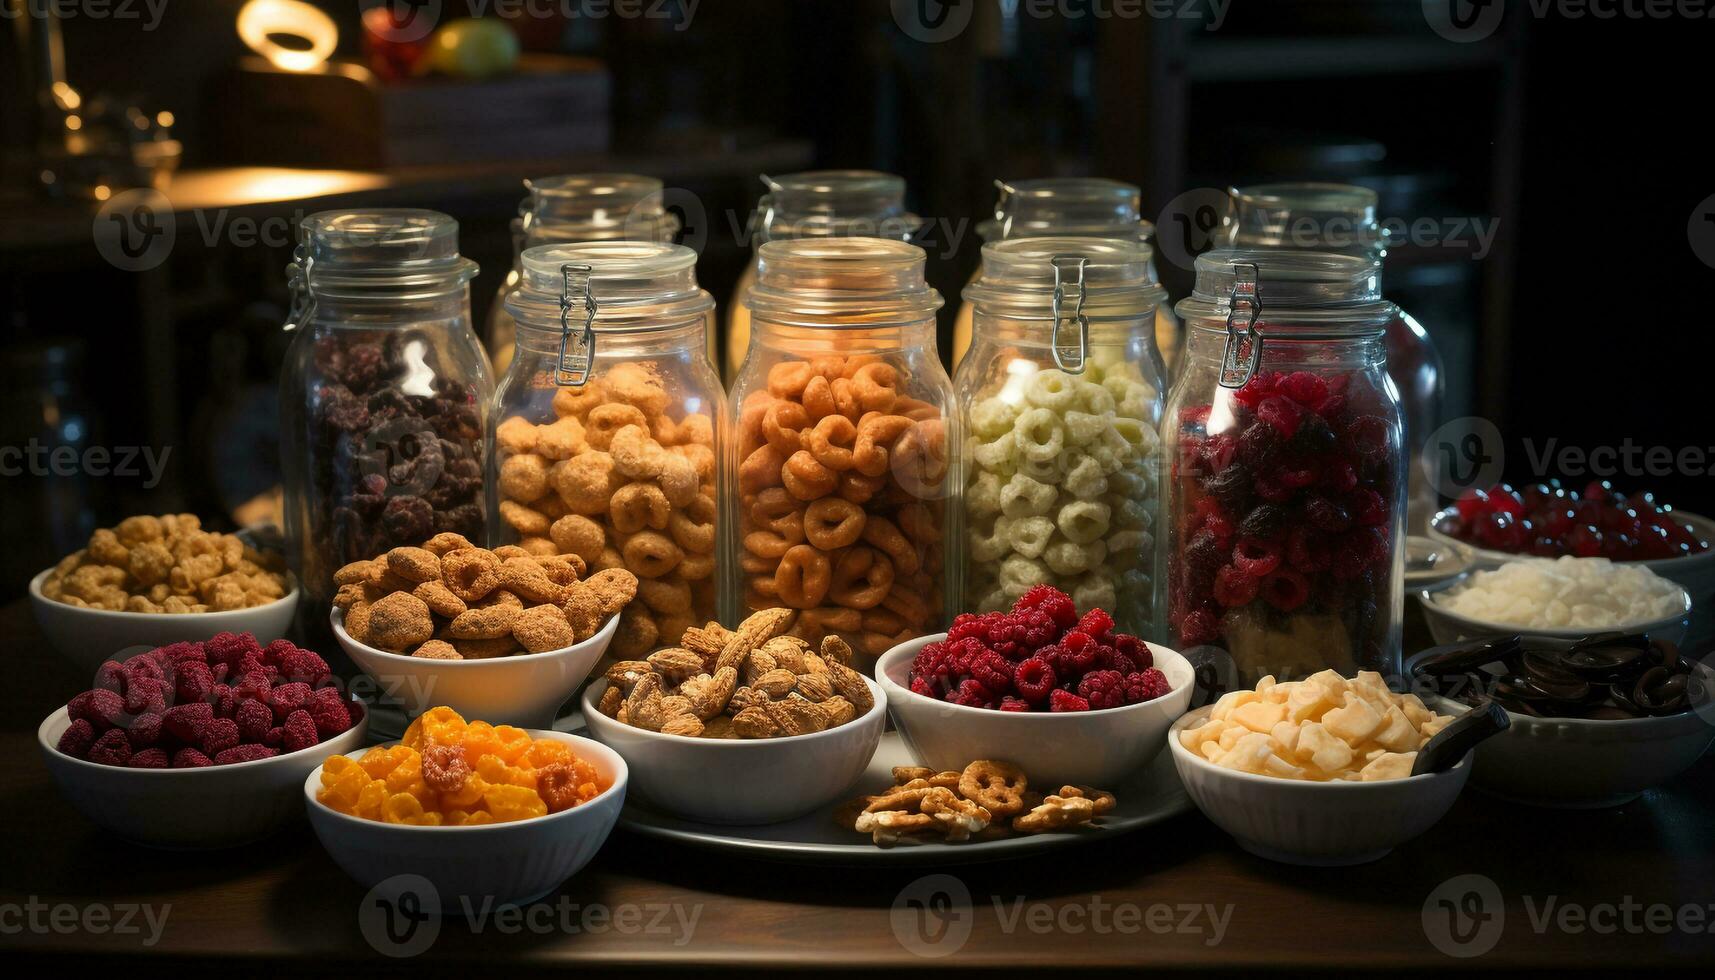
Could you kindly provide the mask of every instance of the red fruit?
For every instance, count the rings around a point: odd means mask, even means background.
[[[170,767],[170,759],[165,749],[159,748],[148,748],[132,754],[127,764],[129,768],[150,769],[165,769]]]
[[[163,728],[162,715],[151,712],[137,716],[126,730],[128,739],[133,749],[143,749],[155,745],[160,739]]]
[[[1482,546],[1495,550],[1511,552],[1521,550],[1527,538],[1521,521],[1512,513],[1506,510],[1498,510],[1490,513],[1480,520],[1476,527],[1477,540]]]
[[[1013,686],[1014,665],[1004,657],[990,650],[974,658],[966,671],[989,692],[1003,692]]]
[[[1205,530],[1224,546],[1231,538],[1234,532],[1233,523],[1214,498],[1204,497],[1198,501],[1193,510],[1193,523],[1198,526],[1192,530]]]
[[[230,719],[216,718],[211,720],[205,728],[199,746],[204,753],[213,757],[225,750],[239,744],[240,736],[236,722]]]
[[[1291,568],[1282,568],[1275,571],[1264,580],[1260,590],[1263,597],[1269,604],[1282,611],[1292,611],[1308,600],[1310,594],[1309,583],[1305,576]]]
[[[234,721],[238,728],[241,741],[248,743],[261,742],[274,722],[273,712],[266,705],[254,700],[244,700],[237,705],[234,715]]]
[[[323,658],[316,653],[286,644],[288,648],[279,654],[279,664],[280,676],[288,680],[307,683],[314,687],[325,683],[331,676],[331,670]],[[272,650],[278,645],[287,643],[282,640],[270,645],[269,649]]]
[[[924,676],[914,675],[910,681],[910,688],[913,692],[922,696],[935,698],[939,699],[939,695]]]
[[[1501,483],[1495,485],[1488,490],[1489,507],[1490,511],[1510,513],[1515,517],[1523,517],[1525,508],[1523,501],[1519,494],[1508,484]]]
[[[1293,495],[1294,489],[1281,481],[1278,473],[1270,472],[1259,475],[1254,482],[1254,488],[1257,496],[1266,501],[1273,503],[1282,503],[1290,499]]]
[[[1111,631],[1114,626],[1114,621],[1109,613],[1099,607],[1088,610],[1080,619],[1076,627],[1076,631],[1094,637],[1099,637]]]
[[[1161,670],[1150,667],[1138,672],[1134,672],[1127,675],[1124,682],[1124,698],[1126,704],[1134,704],[1156,699],[1169,693],[1171,687]]]
[[[1254,409],[1258,407],[1262,401],[1276,392],[1280,377],[1277,372],[1263,372],[1259,371],[1243,386],[1232,394],[1234,399],[1247,407]]]
[[[1366,415],[1355,418],[1347,423],[1344,442],[1349,451],[1366,459],[1379,460],[1388,456],[1394,439],[1395,427],[1387,420],[1377,416]]]
[[[1089,708],[1097,710],[1118,707],[1125,703],[1124,676],[1117,670],[1097,670],[1086,674],[1078,683],[1078,695],[1087,702]]]
[[[1089,711],[1091,707],[1090,703],[1084,698],[1061,689],[1056,688],[1051,693],[1049,700],[1051,712]]]
[[[954,641],[968,637],[982,638],[985,634],[987,628],[981,617],[975,614],[967,613],[961,613],[955,617],[948,631],[947,640]],[[919,658],[932,647],[938,647],[938,644],[931,644],[922,648],[919,654]]]
[[[1014,673],[1013,686],[1026,701],[1038,705],[1047,698],[1058,682],[1055,670],[1047,660],[1037,656],[1025,660],[1018,665]]]
[[[1352,517],[1346,508],[1326,497],[1318,495],[1310,498],[1305,504],[1305,517],[1314,526],[1320,530],[1332,533],[1338,533],[1347,530],[1353,523]]]
[[[1204,610],[1196,610],[1185,615],[1179,625],[1181,643],[1188,647],[1214,643],[1221,637],[1222,631],[1219,620],[1211,613]]]
[[[1020,649],[1016,655],[1022,656],[1056,640],[1062,632],[1061,624],[1049,613],[1037,608],[1024,614],[1024,626]]]
[[[1597,528],[1591,524],[1574,525],[1564,536],[1565,544],[1572,554],[1579,557],[1597,557],[1603,552],[1604,534]]]
[[[1594,502],[1598,504],[1608,502],[1614,495],[1613,485],[1607,480],[1598,480],[1589,482],[1584,488],[1581,495],[1583,500]]]
[[[236,669],[246,657],[259,657],[261,650],[253,634],[248,633],[238,634],[224,632],[217,635],[203,644],[203,649],[209,664],[224,663]]]
[[[1090,635],[1079,630],[1067,633],[1057,648],[1059,653],[1050,660],[1062,682],[1068,682],[1080,677],[1094,666],[1098,655],[1098,645]],[[1077,640],[1073,637],[1090,637],[1086,640]]]
[[[95,741],[85,757],[89,762],[122,767],[127,765],[132,754],[132,749],[126,734],[122,729],[112,728],[103,733]]]
[[[1321,470],[1321,485],[1337,492],[1349,492],[1358,486],[1358,472],[1351,463],[1342,460],[1323,463]]]
[[[1293,460],[1289,459],[1277,467],[1274,475],[1281,485],[1289,489],[1301,489],[1315,484],[1319,477],[1319,470],[1313,462],[1308,460]]]
[[[119,694],[107,689],[95,689],[75,696],[67,705],[69,716],[74,720],[83,719],[98,733],[122,724],[125,719],[125,701]]]
[[[1328,538],[1307,527],[1299,526],[1289,532],[1286,559],[1291,566],[1301,572],[1312,573],[1328,570],[1332,561],[1332,550]]]
[[[213,765],[213,761],[202,752],[194,748],[185,747],[180,749],[172,755],[171,762],[171,768],[199,768]]]
[[[1146,669],[1153,666],[1153,655],[1145,642],[1136,636],[1125,634],[1121,634],[1116,637],[1115,646],[1117,651],[1131,660],[1140,669]]]
[[[953,703],[969,707],[984,708],[991,707],[995,699],[995,693],[975,679],[968,678],[960,683],[957,689],[949,694],[947,700]]]
[[[215,755],[212,761],[213,765],[225,765],[259,760],[273,757],[279,754],[279,749],[260,745],[247,744],[232,747],[224,750]]]
[[[1353,491],[1348,498],[1347,508],[1356,524],[1363,526],[1383,526],[1390,523],[1391,513],[1385,500],[1377,491],[1365,488]]]
[[[1263,399],[1256,407],[1257,417],[1271,425],[1282,438],[1290,438],[1295,435],[1303,419],[1303,410],[1290,398],[1277,395]]]
[[[267,699],[268,706],[272,709],[275,718],[282,721],[291,713],[303,707],[313,696],[313,691],[307,683],[299,682],[290,682],[272,688]]]
[[[216,683],[210,693],[210,701],[214,708],[214,716],[226,718],[234,717],[238,705],[244,701],[253,699],[240,698],[236,691],[228,685]]]
[[[183,742],[195,745],[202,742],[207,729],[215,720],[213,707],[205,702],[172,706],[163,715],[163,728],[169,734]]]
[[[206,662],[199,660],[183,660],[176,666],[174,680],[174,693],[175,703],[189,703],[205,700],[212,691],[214,684],[212,672]]]
[[[320,741],[316,724],[307,710],[296,710],[287,717],[283,726],[284,732],[283,749],[288,752],[293,752],[316,745]]]
[[[1290,374],[1281,380],[1278,387],[1280,391],[1302,406],[1314,410],[1319,408],[1329,395],[1328,383],[1321,377],[1306,371],[1298,371]]]
[[[1223,606],[1229,608],[1241,607],[1248,604],[1256,598],[1259,582],[1258,578],[1247,574],[1237,567],[1230,565],[1222,568],[1216,575],[1214,586],[1214,598]]]
[[[57,750],[64,754],[79,758],[85,758],[89,750],[96,740],[96,733],[90,722],[83,718],[73,719],[56,744]]]
[[[1012,610],[1015,614],[1037,609],[1047,612],[1058,620],[1070,609],[1071,615],[1075,620],[1076,611],[1071,599],[1065,592],[1046,584],[1039,584],[1029,589],[1014,603]]]
[[[97,667],[93,688],[111,691],[122,695],[124,690],[125,675],[121,664],[114,661],[106,661]]]
[[[1028,712],[1032,710],[1030,703],[1010,695],[1002,697],[998,710],[1016,712]]]
[[[1280,548],[1271,541],[1248,537],[1239,539],[1232,556],[1232,564],[1247,577],[1254,579],[1262,579],[1278,567],[1281,559]]]
[[[127,683],[124,699],[125,713],[135,715],[149,712],[158,713],[166,711],[169,688],[160,680],[138,676]]]

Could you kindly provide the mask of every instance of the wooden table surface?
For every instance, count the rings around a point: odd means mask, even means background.
[[[206,853],[156,853],[107,838],[59,797],[45,769],[33,734],[40,720],[88,682],[46,646],[22,601],[1,608],[0,835],[0,949],[8,965],[41,968],[83,960],[94,966],[305,973],[469,968],[494,976],[572,969],[845,971],[946,966],[1033,973],[1070,967],[1182,972],[1222,970],[1672,969],[1705,971],[1715,958],[1715,761],[1709,757],[1672,784],[1622,808],[1590,811],[1531,810],[1467,791],[1439,826],[1378,862],[1353,868],[1318,870],[1277,865],[1248,855],[1194,811],[1138,833],[1026,860],[966,867],[906,869],[811,868],[735,858],[616,832],[598,857],[524,924],[443,922],[427,952],[414,959],[385,958],[365,939],[358,913],[365,891],[335,868],[305,825],[246,850]],[[1484,906],[1491,950],[1457,959],[1431,942],[1426,928],[1448,924],[1439,899],[1467,902],[1457,876],[1486,877],[1501,898]],[[132,919],[126,933],[102,927],[102,914]],[[153,932],[139,909],[146,906],[161,926]]]

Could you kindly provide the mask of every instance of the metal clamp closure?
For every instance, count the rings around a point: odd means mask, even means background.
[[[1263,339],[1256,328],[1262,311],[1258,291],[1258,270],[1254,263],[1234,263],[1234,275],[1227,322],[1227,336],[1222,361],[1219,382],[1221,387],[1236,389],[1247,383],[1260,367]]]
[[[1088,260],[1083,257],[1055,256],[1050,260],[1054,273],[1054,286],[1052,300],[1052,324],[1051,347],[1055,363],[1062,370],[1074,375],[1083,374],[1087,364],[1089,340],[1089,321],[1083,310],[1086,295],[1085,272]],[[1061,325],[1068,314],[1063,311],[1068,289],[1075,291],[1070,316],[1076,322],[1078,333],[1075,359],[1068,360],[1065,353],[1075,348],[1063,348],[1061,340]]]
[[[555,366],[555,384],[561,387],[581,387],[587,382],[593,367],[596,344],[593,326],[598,310],[590,286],[591,266],[566,264],[561,266],[562,288],[560,299],[561,340],[559,353]],[[571,316],[574,303],[581,299],[583,313],[581,333],[574,349]]]

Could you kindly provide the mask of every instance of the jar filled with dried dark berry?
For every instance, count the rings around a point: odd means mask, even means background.
[[[411,209],[316,213],[301,223],[294,263],[288,268],[295,303],[287,329],[293,332],[281,378],[281,448],[289,554],[305,588],[309,622],[322,615],[333,594],[332,575],[341,566],[451,530],[483,544],[486,525],[483,472],[486,413],[494,389],[485,357],[472,328],[468,287],[477,270],[475,263],[458,255],[458,223],[442,213]]]
[[[1359,668],[1399,676],[1406,474],[1399,398],[1387,375],[1386,329],[1398,311],[1379,296],[1379,263],[1372,258],[1327,253],[1217,250],[1197,258],[1195,293],[1176,307],[1188,327],[1188,358],[1169,398],[1163,435],[1168,472],[1164,487],[1169,627],[1180,646],[1217,645],[1230,651],[1247,684],[1265,674],[1298,678],[1329,666],[1349,676]]]

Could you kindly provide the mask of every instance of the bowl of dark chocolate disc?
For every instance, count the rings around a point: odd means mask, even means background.
[[[1607,633],[1576,639],[1518,635],[1434,647],[1408,658],[1406,666],[1414,690],[1442,712],[1458,714],[1491,701],[1507,710],[1511,727],[1477,748],[1471,783],[1489,794],[1541,806],[1584,808],[1617,806],[1673,779],[1699,759],[1715,738],[1715,668],[1683,653],[1674,642],[1644,633]]]

